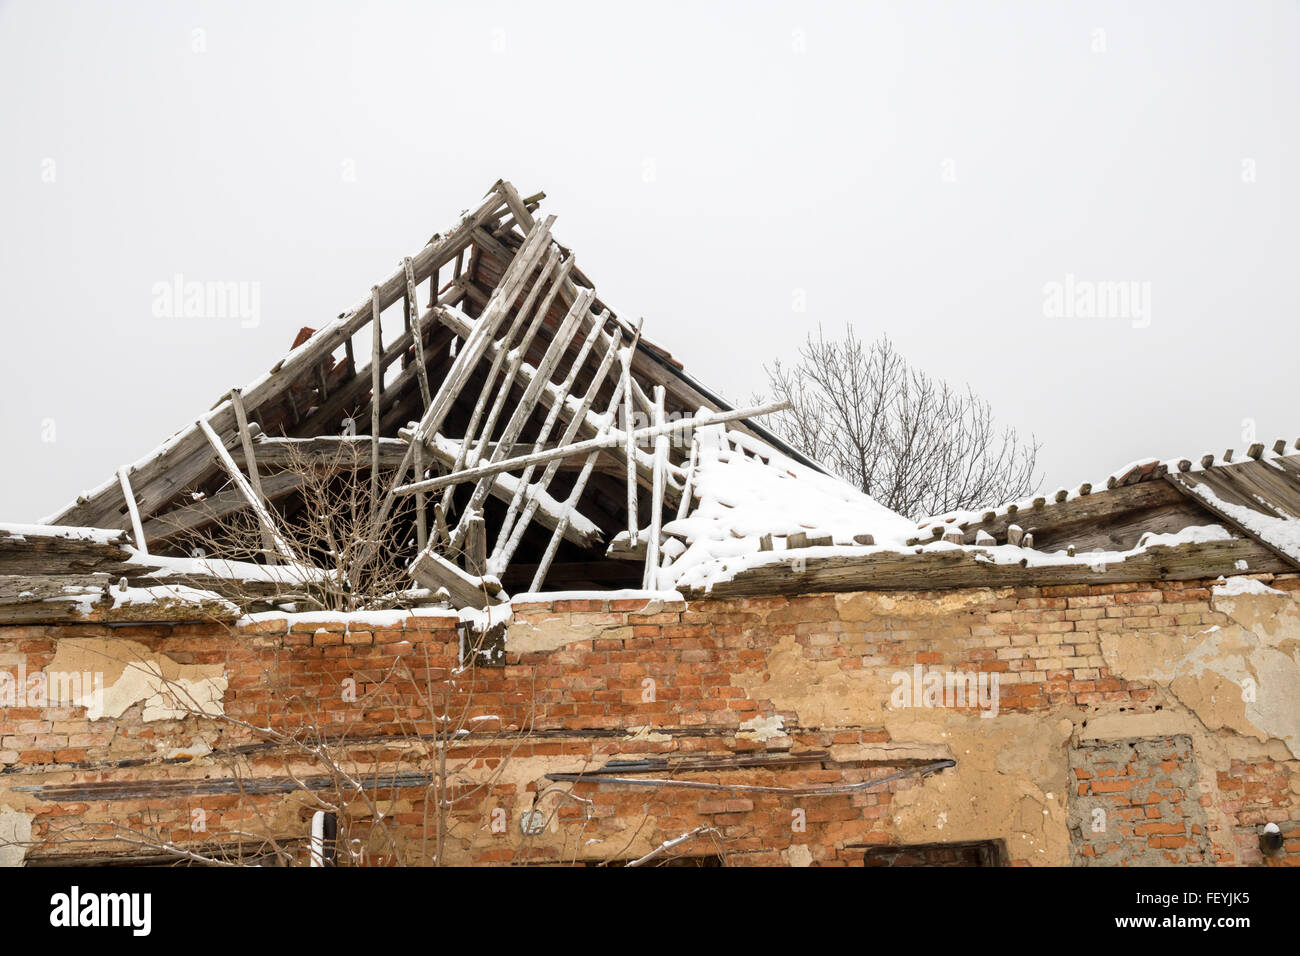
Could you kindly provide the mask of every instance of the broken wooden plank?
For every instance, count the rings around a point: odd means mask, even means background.
[[[423,345],[423,336],[420,324],[420,314],[416,292],[416,282],[411,257],[404,257],[403,262],[407,288],[406,297],[409,321],[413,332],[412,336],[415,347],[415,360],[417,364],[417,374],[423,409],[427,409],[431,401],[431,393],[426,360]],[[436,285],[436,275],[432,284]]]
[[[118,471],[118,477],[129,514],[132,529],[135,539],[136,548],[143,553],[148,553],[147,542],[145,538],[137,505],[128,475],[128,470],[126,466],[121,466]]]
[[[393,490],[396,495],[410,495],[421,489],[431,490],[504,472],[521,470],[531,464],[540,464],[556,459],[622,445],[624,435],[620,432],[613,432],[561,448],[500,460],[452,474],[435,477],[422,482],[403,485]],[[762,405],[719,413],[709,413],[705,416],[676,419],[661,426],[650,426],[635,431],[632,436],[638,441],[656,438],[660,435],[726,423],[744,418],[759,417],[791,407],[788,402],[770,402]]]
[[[247,471],[250,485],[254,492],[261,501],[266,502],[261,483],[251,432],[242,398],[242,389],[234,388],[229,394],[235,414],[244,459],[243,466]],[[264,529],[261,531],[263,549],[266,554],[268,562],[274,564],[274,543]]]
[[[255,494],[225,448],[220,439],[205,419],[199,419],[197,425],[214,449],[220,462],[226,470],[236,487],[245,498],[252,509],[260,525],[270,534],[276,550],[291,563],[297,563],[294,554],[275,528],[274,521],[267,509]]]
[[[481,577],[486,575],[486,527],[484,519],[481,513],[475,513],[467,522],[467,530],[465,540],[464,562],[466,571],[472,575]]]
[[[655,439],[654,464],[649,533],[643,582],[647,590],[657,590],[660,553],[660,537],[662,522],[664,470],[668,454],[668,434],[662,430],[665,423],[665,388],[657,384],[654,388],[654,426],[661,430]]]
[[[1203,507],[1230,524],[1232,528],[1266,549],[1292,569],[1300,569],[1300,557],[1290,553],[1281,543],[1269,540],[1268,536],[1252,528],[1222,506],[1223,500],[1216,492],[1215,487],[1205,480],[1207,473],[1192,474],[1179,474],[1164,476],[1176,489],[1190,497]],[[1262,512],[1255,510],[1256,514],[1266,517]]]
[[[44,573],[61,574],[90,573],[115,569],[132,557],[128,533],[118,529],[85,529],[54,526],[0,526],[0,574],[33,574]]]
[[[417,582],[433,591],[446,588],[453,606],[459,608],[483,608],[500,602],[500,597],[479,577],[469,574],[430,548],[425,548],[411,565],[410,574]]]

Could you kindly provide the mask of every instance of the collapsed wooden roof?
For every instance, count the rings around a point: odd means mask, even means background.
[[[413,563],[415,578],[432,589],[447,588],[459,604],[482,592],[648,585],[660,538],[645,533],[677,510],[689,477],[689,448],[658,437],[682,433],[701,410],[812,468],[818,468],[685,373],[674,359],[604,305],[568,250],[552,236],[553,216],[535,218],[542,194],[525,199],[502,180],[446,234],[436,235],[356,307],[318,330],[305,329],[291,351],[253,384],[231,391],[197,422],[172,436],[164,445],[47,520],[49,524],[130,530],[138,548],[156,555],[186,555],[210,527],[237,513],[253,513],[260,525],[268,559],[290,561],[286,529],[312,518],[300,463],[347,473],[349,480],[370,483],[379,514],[386,518],[414,498],[415,513],[385,524],[381,547]],[[624,555],[637,560],[605,561],[606,545],[624,530]],[[643,429],[634,443],[616,425],[620,419]]]

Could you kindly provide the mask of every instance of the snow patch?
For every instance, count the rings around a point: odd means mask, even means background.
[[[1213,597],[1231,597],[1246,594],[1262,594],[1285,595],[1285,592],[1269,587],[1257,579],[1246,577],[1233,577],[1220,584],[1216,584],[1212,589]]]

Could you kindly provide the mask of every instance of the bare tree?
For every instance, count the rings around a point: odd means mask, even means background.
[[[821,331],[806,340],[792,366],[777,361],[765,368],[774,398],[791,402],[791,408],[772,417],[777,433],[891,510],[912,518],[1013,500],[1031,493],[1039,483],[1035,473],[1038,444],[1031,435],[1027,442],[1012,428],[999,429],[989,405],[968,387],[958,390],[910,365],[885,336],[866,346],[849,326],[843,339],[829,341]]]
[[[182,538],[183,549],[214,563],[264,562],[275,567],[257,589],[231,595],[241,605],[258,598],[268,602],[294,601],[298,610],[357,611],[391,606],[413,587],[406,566],[416,552],[411,502],[403,499],[385,513],[378,506],[380,499],[370,483],[357,475],[364,445],[340,443],[330,452],[311,456],[290,444],[283,471],[294,479],[298,489],[278,519],[277,533],[282,550],[269,549],[261,526],[251,510],[235,511]],[[381,473],[378,488],[388,487],[393,473]]]

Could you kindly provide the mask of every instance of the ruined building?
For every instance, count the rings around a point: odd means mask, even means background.
[[[1135,462],[1098,482],[985,511],[906,521],[826,473],[763,427],[772,405],[732,409],[602,300],[531,198],[501,181],[448,232],[435,236],[352,310],[302,336],[260,379],[227,395],[157,449],[39,524],[0,524],[0,862],[33,866],[72,863],[831,865],[1285,864],[1300,861],[1300,442],[1263,444],[1197,460]]]

